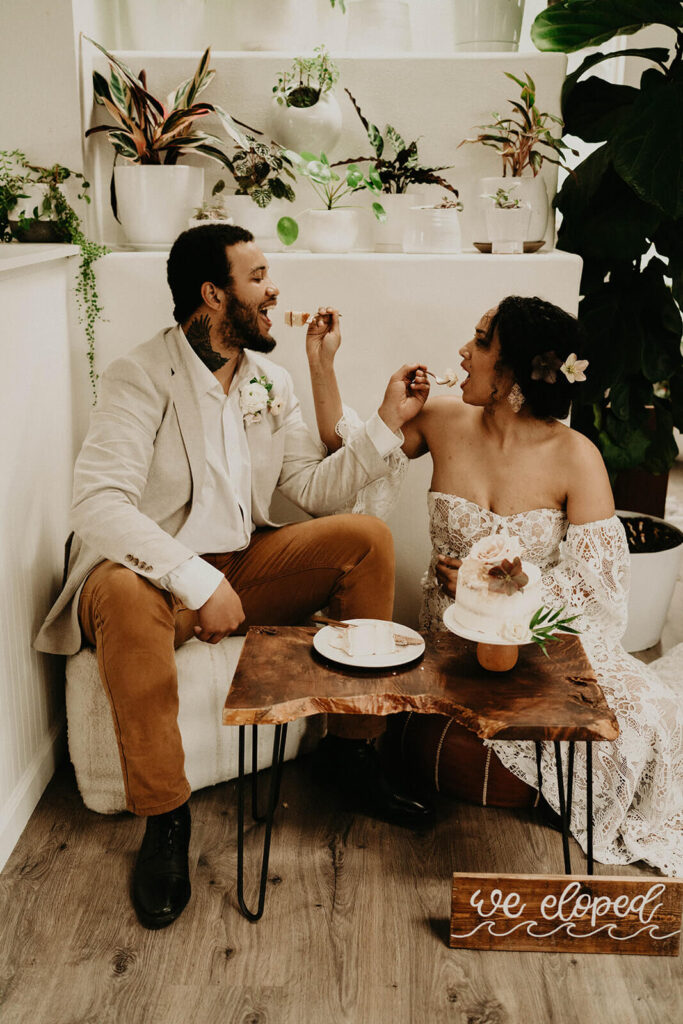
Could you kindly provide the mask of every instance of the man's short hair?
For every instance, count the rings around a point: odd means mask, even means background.
[[[202,303],[201,288],[205,282],[210,282],[219,288],[225,289],[232,281],[230,264],[226,249],[239,243],[254,241],[252,233],[237,225],[208,224],[189,229],[180,234],[173,245],[167,263],[167,279],[174,302],[173,316],[177,323],[181,324],[188,320]]]

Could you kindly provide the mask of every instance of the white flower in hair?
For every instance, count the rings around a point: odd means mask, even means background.
[[[570,383],[586,381],[585,371],[589,364],[588,360],[578,360],[576,353],[571,353],[560,367],[560,370]]]

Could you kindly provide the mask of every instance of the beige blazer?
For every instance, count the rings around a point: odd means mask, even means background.
[[[77,604],[86,578],[96,565],[109,558],[146,577],[157,580],[195,553],[174,538],[190,513],[194,497],[200,494],[205,467],[204,437],[200,412],[186,360],[194,357],[178,326],[161,332],[126,356],[113,362],[101,376],[99,400],[75,467],[72,518],[74,533],[65,584],[35,639],[36,649],[57,654],[74,654],[82,644]],[[363,486],[389,472],[388,460],[382,458],[363,427],[330,457],[305,425],[289,372],[259,354],[250,352],[250,358],[273,383],[273,394],[284,400],[280,415],[267,415],[246,427],[252,465],[252,514],[256,526],[284,525],[271,518],[270,505],[276,490],[310,515],[327,515],[344,508]]]

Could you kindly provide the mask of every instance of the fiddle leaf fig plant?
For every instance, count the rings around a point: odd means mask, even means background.
[[[532,27],[532,38],[539,49],[566,52],[597,46],[618,35],[629,35],[646,25],[663,25],[672,29],[672,46],[590,53],[564,83],[561,105],[566,131],[596,146],[565,181],[554,202],[562,215],[557,246],[583,257],[579,317],[586,334],[586,353],[592,372],[573,403],[572,424],[598,443],[613,480],[620,471],[638,466],[659,474],[668,471],[678,452],[672,429],[683,429],[683,360],[681,354],[683,284],[683,5],[676,0],[561,0],[538,15]],[[612,84],[587,73],[606,60],[626,55],[644,61],[639,87]]]
[[[377,126],[368,122],[355,98],[347,87],[346,91],[366,132],[369,141],[374,151],[374,158],[358,157],[348,160],[335,162],[335,166],[372,160],[381,183],[381,190],[385,193],[405,193],[410,184],[435,184],[447,190],[458,198],[458,190],[436,172],[449,169],[449,165],[433,167],[425,167],[419,164],[418,146],[416,141],[406,142],[394,127],[386,124],[383,135]]]

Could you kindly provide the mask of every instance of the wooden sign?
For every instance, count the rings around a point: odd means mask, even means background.
[[[683,881],[664,877],[539,875],[526,875],[475,873],[454,873],[453,882],[450,947],[492,950],[544,951],[580,953],[618,953],[677,956],[680,946]]]

